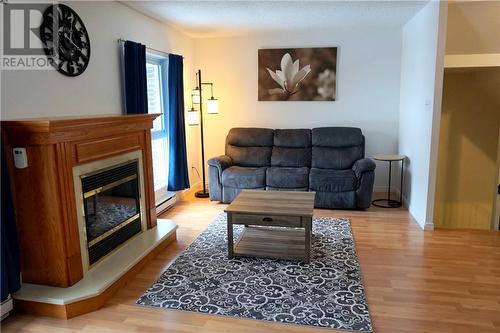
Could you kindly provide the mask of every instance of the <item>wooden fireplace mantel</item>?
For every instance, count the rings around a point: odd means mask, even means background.
[[[71,286],[83,278],[83,273],[73,178],[73,167],[82,164],[124,153],[138,150],[142,151],[147,225],[149,229],[156,225],[156,212],[152,171],[151,134],[152,122],[159,114],[145,114],[141,115],[121,115],[15,120],[1,122],[1,131],[13,194],[21,256],[22,282],[63,287]],[[23,169],[14,168],[12,150],[16,147],[26,147],[28,159],[28,167]]]

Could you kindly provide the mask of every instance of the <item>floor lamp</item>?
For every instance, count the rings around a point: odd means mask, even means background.
[[[211,89],[211,97],[207,101],[207,114],[218,114],[218,100],[213,97],[213,83],[209,82],[202,82],[201,70],[196,71],[196,88],[192,90],[191,99],[192,105],[191,110],[188,111],[188,125],[200,125],[201,142],[202,164],[202,190],[195,193],[195,197],[201,198],[205,198],[209,197],[209,193],[206,187],[205,162],[204,145],[203,111],[203,106],[202,87],[209,85]],[[199,104],[199,112],[194,108],[194,104]]]

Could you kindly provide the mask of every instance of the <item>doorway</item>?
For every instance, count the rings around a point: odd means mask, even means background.
[[[499,127],[498,141],[497,160],[498,176],[497,180],[497,184],[494,203],[495,207],[495,211],[493,215],[492,224],[492,230],[500,230],[500,125]]]
[[[500,100],[500,67],[489,67],[487,68],[462,68],[445,70],[443,85],[443,98],[440,131],[434,221],[436,228],[493,229],[498,230],[498,186],[499,182]]]

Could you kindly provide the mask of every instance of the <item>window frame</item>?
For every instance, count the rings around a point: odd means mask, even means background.
[[[168,103],[168,94],[167,87],[165,87],[164,82],[166,82],[168,74],[168,58],[151,52],[146,52],[146,64],[150,64],[158,66],[158,85],[160,92],[159,94],[160,98],[160,109],[162,114],[163,124],[162,122],[163,130],[151,130],[152,140],[163,138],[168,138],[168,113],[164,112],[166,111],[165,103]]]
[[[163,54],[159,54],[153,51],[147,50],[146,53],[146,64],[158,65],[159,69],[158,85],[160,92],[160,108],[163,119],[163,130],[151,130],[151,141],[160,140],[165,140],[167,147],[167,155],[168,153],[168,146],[169,142],[168,129],[169,122],[168,115],[169,117],[168,98],[169,98],[168,91],[168,56]],[[157,208],[175,196],[175,192],[168,191],[168,176],[167,179],[167,183],[164,187],[157,189],[155,187],[155,201]]]

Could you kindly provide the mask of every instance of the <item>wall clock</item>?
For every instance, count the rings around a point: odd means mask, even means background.
[[[90,59],[90,41],[87,31],[83,22],[74,10],[67,6],[62,4],[56,4],[48,7],[45,11],[43,17],[43,21],[40,27],[40,35],[44,50],[52,65],[61,73],[68,76],[77,76],[83,73],[87,67]]]

